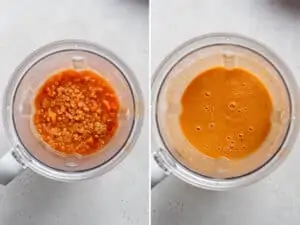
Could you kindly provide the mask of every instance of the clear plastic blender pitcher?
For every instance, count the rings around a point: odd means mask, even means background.
[[[248,38],[232,34],[210,34],[190,40],[172,52],[161,64],[155,74],[152,86],[152,129],[155,140],[156,146],[151,148],[155,162],[168,174],[171,173],[183,180],[195,186],[212,190],[226,190],[250,184],[260,179],[273,171],[283,160],[292,147],[298,131],[298,89],[295,81],[289,69],[278,57],[262,44]],[[245,158],[237,160],[230,160],[226,158],[213,159],[203,154],[192,146],[185,137],[180,127],[179,118],[181,111],[180,99],[184,91],[191,81],[203,71],[220,66],[230,69],[235,68],[242,68],[257,76],[269,92],[273,103],[272,121],[271,131],[264,142],[257,151]],[[153,185],[163,178],[163,174],[157,171],[156,164],[152,163],[154,170]]]
[[[136,140],[141,129],[143,114],[143,105],[142,94],[137,81],[131,70],[116,56],[109,51],[95,44],[84,41],[76,40],[65,40],[49,44],[41,48],[34,52],[25,59],[15,71],[7,87],[3,105],[3,112],[4,128],[7,134],[11,144],[11,149],[4,157],[0,159],[0,183],[6,184],[19,172],[24,168],[29,167],[34,171],[46,177],[61,181],[73,181],[86,179],[101,175],[111,169],[121,161],[130,151]],[[37,138],[32,128],[31,121],[33,110],[33,103],[36,92],[49,76],[59,70],[68,68],[81,69],[91,69],[99,73],[110,83],[118,95],[120,103],[120,110],[118,115],[119,125],[117,130],[109,143],[102,149],[93,155],[87,156],[64,156],[56,154],[45,147],[41,140]]]

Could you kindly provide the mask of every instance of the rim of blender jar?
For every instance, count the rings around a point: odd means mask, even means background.
[[[128,155],[138,138],[142,127],[144,113],[143,96],[139,84],[133,72],[122,60],[109,50],[95,43],[89,41],[73,39],[67,39],[65,40],[56,41],[43,46],[34,51],[24,59],[14,71],[10,79],[6,88],[3,104],[3,121],[7,136],[13,147],[14,154],[18,161],[32,169],[34,171],[46,177],[61,181],[74,181],[87,179],[102,175],[112,169],[124,159]],[[119,70],[129,87],[133,100],[134,114],[131,128],[126,140],[117,152],[110,158],[100,165],[89,169],[71,172],[53,168],[44,164],[27,150],[19,137],[15,128],[14,115],[14,102],[15,94],[23,78],[32,67],[39,62],[49,56],[64,51],[71,51],[76,50],[85,51],[103,58],[108,61]]]
[[[152,131],[158,148],[151,151],[155,154],[155,158],[159,157],[159,164],[166,170],[172,173],[179,178],[197,187],[206,189],[219,191],[224,190],[228,190],[248,185],[261,179],[273,172],[284,160],[290,151],[296,139],[299,128],[299,109],[297,104],[299,91],[295,80],[291,71],[281,59],[266,46],[252,39],[239,34],[229,33],[212,33],[196,37],[184,43],[171,52],[161,63],[158,67],[153,76],[152,83],[152,124],[154,124]],[[168,147],[163,138],[158,120],[157,105],[159,101],[159,95],[164,83],[170,72],[179,62],[189,55],[204,48],[220,45],[226,45],[226,44],[243,48],[248,50],[260,56],[276,70],[285,86],[288,95],[290,108],[290,118],[286,134],[281,144],[273,156],[260,166],[254,170],[247,173],[241,176],[223,179],[218,179],[202,175],[190,169],[178,160],[177,160]]]

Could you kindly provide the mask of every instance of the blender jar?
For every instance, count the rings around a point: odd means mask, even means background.
[[[214,190],[225,190],[249,184],[262,178],[274,170],[283,160],[290,150],[298,132],[298,111],[297,107],[298,89],[290,71],[278,57],[264,46],[248,38],[232,34],[211,34],[190,40],[171,53],[161,64],[155,74],[152,86],[152,120],[154,136],[158,145],[156,149],[152,149],[154,158],[159,165],[168,173],[172,173],[183,180],[198,187]],[[230,69],[235,68],[242,68],[257,76],[269,92],[273,103],[273,110],[271,119],[272,129],[264,142],[258,150],[245,158],[234,160],[230,160],[226,158],[213,159],[201,153],[188,142],[180,128],[179,117],[181,110],[180,100],[184,91],[191,81],[203,71],[220,66]]]
[[[42,175],[56,180],[65,181],[73,181],[91,178],[101,175],[111,169],[121,161],[130,151],[136,140],[141,129],[143,114],[143,104],[142,95],[137,80],[132,72],[119,58],[109,51],[95,44],[79,40],[65,40],[49,44],[41,48],[34,52],[25,59],[15,71],[7,87],[6,94],[3,105],[3,113],[4,127],[12,145],[12,150],[5,155],[0,161],[0,183],[6,183],[10,181],[16,173],[20,172],[20,167],[28,167]],[[119,98],[120,104],[120,109],[118,115],[119,124],[116,132],[110,141],[103,149],[89,156],[62,156],[50,150],[37,138],[32,126],[33,103],[35,95],[40,86],[47,80],[49,76],[59,70],[68,68],[81,69],[90,69],[97,72],[111,84]]]

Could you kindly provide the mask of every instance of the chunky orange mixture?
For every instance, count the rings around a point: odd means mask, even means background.
[[[110,140],[116,131],[118,124],[118,120],[117,116],[119,108],[119,102],[115,92],[108,82],[103,79],[96,73],[90,70],[79,70],[67,69],[59,72],[48,79],[39,90],[35,98],[34,104],[35,108],[35,113],[33,117],[33,121],[36,129],[42,140],[58,152],[65,154],[73,154],[86,155],[94,153],[105,146]]]
[[[235,69],[229,70],[221,67],[211,69],[202,73],[193,80],[186,89],[181,99],[182,109],[182,113],[180,117],[181,128],[185,136],[192,145],[204,154],[214,158],[225,157],[231,159],[240,158],[244,157],[257,150],[266,138],[271,128],[271,116],[273,105],[269,93],[261,82],[252,74],[242,69]]]

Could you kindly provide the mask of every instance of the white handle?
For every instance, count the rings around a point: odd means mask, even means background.
[[[17,175],[24,170],[23,166],[16,160],[15,154],[13,150],[10,150],[10,151],[0,158],[0,184],[6,185]]]
[[[167,177],[168,175],[158,164],[155,160],[155,155],[151,156],[151,189],[153,188],[159,183]]]

